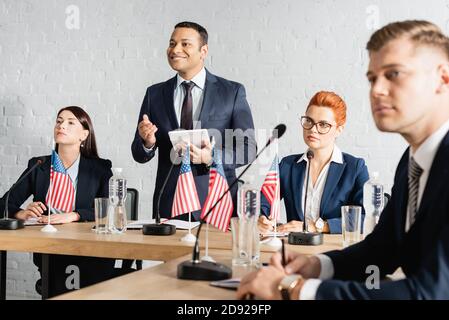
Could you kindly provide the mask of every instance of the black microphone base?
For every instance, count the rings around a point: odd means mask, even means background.
[[[207,261],[203,261],[196,263],[189,261],[184,261],[178,265],[177,272],[177,276],[179,279],[196,280],[206,280],[211,281],[222,280],[231,278],[232,274],[232,270],[228,267],[222,264]]]
[[[142,226],[142,231],[144,235],[171,235],[175,233],[176,231],[176,226],[168,224],[146,224]]]
[[[22,220],[14,219],[0,219],[0,230],[14,230],[24,228],[24,224]]]
[[[321,245],[323,242],[323,234],[321,233],[307,232],[290,232],[288,238],[288,243],[294,245]]]

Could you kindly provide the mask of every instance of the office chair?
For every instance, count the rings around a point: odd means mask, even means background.
[[[385,192],[384,195],[384,208],[385,208],[388,202],[391,198],[391,195],[390,194]]]
[[[127,196],[125,206],[126,204],[127,219],[130,220],[138,220],[138,211],[139,193],[137,189],[131,188],[127,188]],[[124,259],[122,263],[122,269],[127,269],[125,268],[131,269],[132,264],[134,260],[128,259]],[[136,269],[141,271],[142,267],[142,260],[136,260]]]
[[[139,195],[138,190],[137,190],[133,188],[127,188],[126,208],[127,212],[127,219],[130,220],[138,220],[138,205]]]

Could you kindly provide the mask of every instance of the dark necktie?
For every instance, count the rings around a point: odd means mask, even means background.
[[[189,130],[193,129],[193,111],[192,90],[195,85],[192,81],[188,82],[184,81],[182,84],[184,88],[185,94],[185,96],[183,102],[181,114],[181,120],[180,127],[184,129]]]
[[[423,171],[423,170],[416,162],[412,156],[409,163],[408,178],[408,189],[409,195],[408,199],[409,205],[409,225],[411,226],[415,220],[415,217],[418,210],[417,204],[418,202],[419,180]]]

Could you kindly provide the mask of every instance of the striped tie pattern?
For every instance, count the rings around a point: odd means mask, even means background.
[[[423,170],[416,162],[412,156],[409,163],[408,178],[408,185],[409,195],[408,199],[410,220],[410,226],[414,222],[418,208],[417,209],[418,198],[419,184],[419,180]]]

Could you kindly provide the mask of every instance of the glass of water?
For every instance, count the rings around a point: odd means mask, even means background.
[[[109,206],[109,198],[95,198],[94,201],[95,224],[95,232],[101,234],[105,233],[109,233],[109,231],[107,225],[108,214]]]
[[[357,206],[351,205],[349,206],[342,206],[341,209],[342,226],[343,246],[347,247],[360,241],[361,239],[361,234],[362,206]]]

